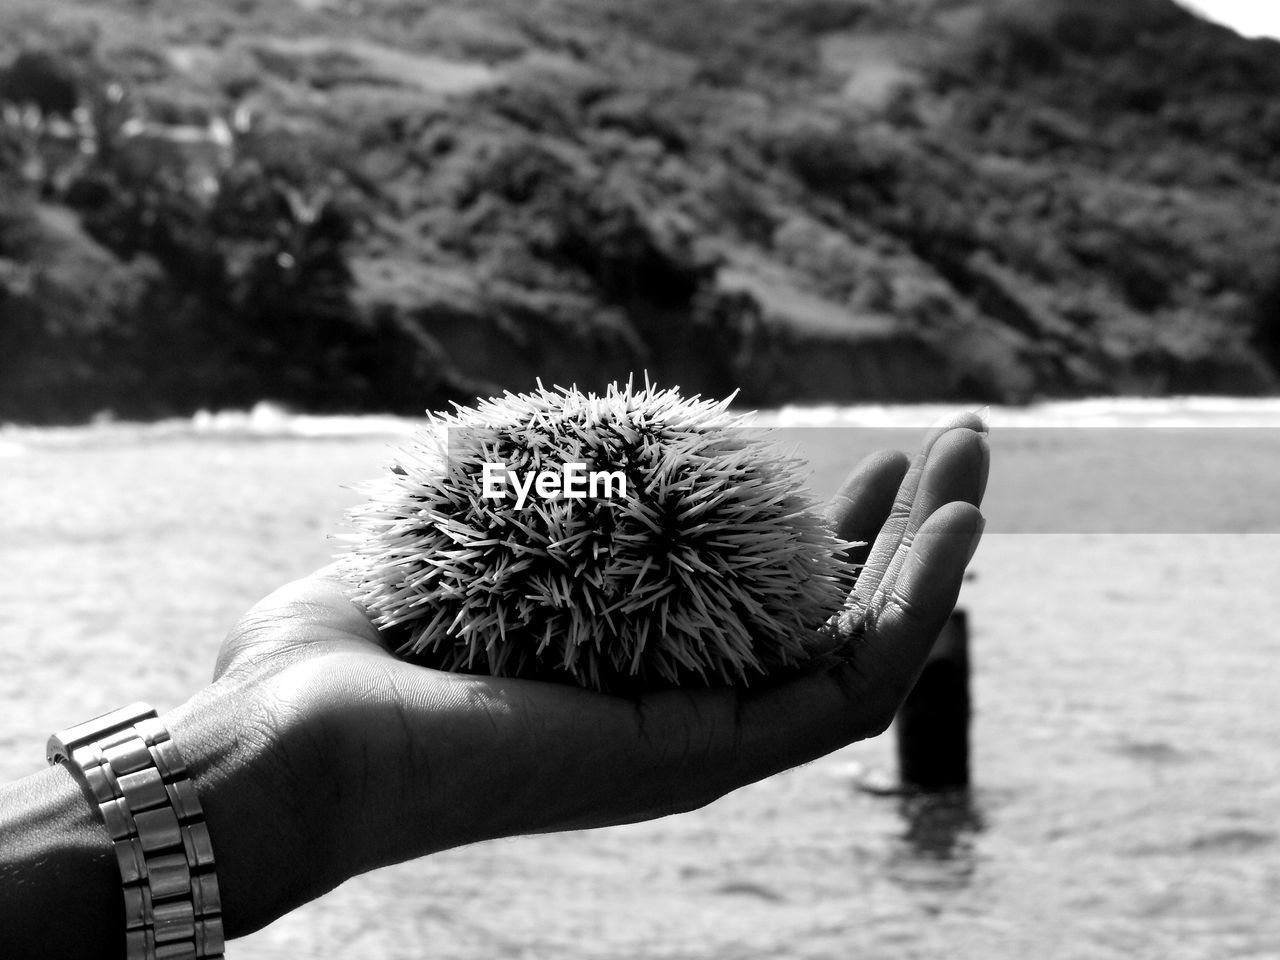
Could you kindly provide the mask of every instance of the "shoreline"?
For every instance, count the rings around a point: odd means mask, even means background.
[[[943,415],[965,408],[987,410],[992,423],[1005,427],[1228,427],[1251,428],[1280,426],[1280,396],[1246,397],[1216,394],[1190,394],[1163,396],[1091,396],[1068,399],[1043,399],[1024,404],[986,404],[971,402],[891,402],[786,404],[775,407],[734,406],[734,412],[753,415],[753,425],[764,428],[803,427],[927,428]],[[43,445],[85,437],[159,440],[176,437],[333,439],[406,436],[429,422],[428,412],[415,416],[382,413],[317,413],[294,409],[262,400],[248,409],[202,410],[188,416],[177,415],[144,420],[98,417],[85,421],[47,424],[0,422],[0,449],[38,437]]]

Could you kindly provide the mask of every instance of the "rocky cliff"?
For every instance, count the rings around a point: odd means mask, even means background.
[[[651,0],[623,4],[567,0],[170,2],[160,11],[122,0],[59,8],[17,0],[0,12],[0,420],[71,421],[102,410],[142,417],[272,399],[305,408],[409,411],[541,379],[590,386],[645,369],[656,381],[721,395],[739,387],[748,403],[949,399],[1020,401],[1044,395],[1275,391],[1280,353],[1280,44],[1242,39],[1163,0]]]

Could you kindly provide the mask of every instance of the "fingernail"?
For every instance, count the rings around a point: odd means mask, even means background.
[[[984,515],[980,514],[976,523],[972,534],[965,565],[966,567],[971,562],[981,539],[986,525],[986,519]]]
[[[972,412],[981,420],[982,428],[979,432],[984,435],[989,434],[991,410],[991,406],[987,404],[973,411]]]

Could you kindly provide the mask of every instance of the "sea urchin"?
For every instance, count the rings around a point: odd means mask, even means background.
[[[598,395],[560,388],[498,398],[437,416],[400,451],[387,478],[372,487],[370,500],[349,516],[357,529],[352,568],[360,600],[387,635],[402,643],[399,653],[413,662],[448,670],[568,680],[593,689],[632,690],[683,684],[741,683],[808,658],[823,625],[845,599],[854,574],[831,527],[803,491],[804,463],[781,453],[722,402],[680,397],[678,391],[628,385]]]

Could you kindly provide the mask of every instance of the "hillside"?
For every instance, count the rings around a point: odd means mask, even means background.
[[[1038,397],[1105,393],[1274,392],[1280,357],[1280,44],[1242,39],[1163,0],[474,0],[434,3],[363,0],[100,2],[72,6],[13,0],[0,13],[0,421],[69,422],[103,411],[141,418],[247,404],[265,397],[307,409],[409,411],[543,380],[593,386],[644,368],[658,381],[721,395],[741,386],[745,403]]]

